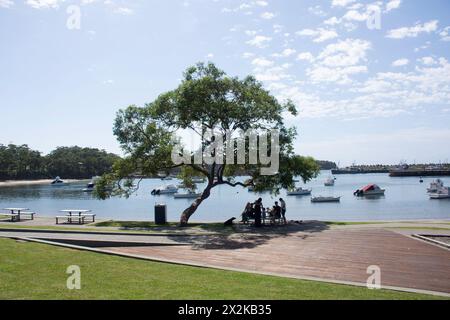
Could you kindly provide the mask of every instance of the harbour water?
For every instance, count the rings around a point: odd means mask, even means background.
[[[334,187],[325,187],[324,182],[330,175],[330,171],[322,171],[320,176],[307,184],[297,183],[298,186],[312,189],[312,196],[341,196],[341,203],[311,203],[310,196],[287,196],[284,190],[277,196],[268,193],[256,194],[239,187],[220,186],[213,189],[211,197],[203,202],[193,217],[191,221],[224,221],[231,217],[239,217],[246,203],[255,200],[261,196],[265,206],[270,206],[280,197],[284,198],[287,204],[287,218],[295,220],[360,221],[428,219],[450,219],[450,199],[430,200],[426,192],[429,183],[438,177],[426,177],[421,184],[418,177],[404,177],[400,178],[390,177],[386,173],[373,174],[337,175]],[[47,185],[38,185],[7,187],[0,187],[0,208],[13,207],[27,207],[41,216],[57,216],[60,209],[91,209],[99,219],[132,220],[153,220],[154,205],[158,203],[167,204],[169,221],[178,221],[179,215],[193,200],[189,199],[174,199],[172,195],[151,196],[151,190],[165,184],[178,184],[178,180],[164,181],[157,179],[147,179],[142,181],[139,190],[129,198],[114,198],[102,201],[95,199],[91,194],[81,192],[87,182],[78,182],[58,187]],[[354,190],[374,182],[387,191],[385,196],[374,198],[358,198],[353,195]],[[450,177],[441,177],[446,186],[450,184]],[[203,189],[200,183],[199,190]]]

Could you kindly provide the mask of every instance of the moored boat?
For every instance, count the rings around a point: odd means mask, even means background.
[[[440,179],[436,179],[430,183],[430,187],[428,189],[427,187],[427,192],[432,193],[434,193],[438,192],[441,188],[444,188],[444,184],[442,180]]]
[[[167,185],[165,186],[161,186],[153,190],[152,190],[151,194],[154,195],[169,194],[173,194],[178,192],[178,188],[174,185]]]
[[[371,184],[366,186],[361,189],[356,190],[354,193],[355,196],[380,196],[385,194],[385,189],[381,189],[378,185],[374,184]]]
[[[184,199],[197,198],[201,196],[201,194],[199,193],[197,193],[191,190],[190,190],[186,193],[175,193],[174,196],[175,199]]]
[[[58,175],[51,183],[52,186],[61,186],[65,184],[65,183]]]
[[[311,199],[311,202],[315,203],[328,202],[340,202],[340,198],[342,197],[329,197],[320,196],[316,197],[312,197]]]
[[[429,193],[430,199],[450,199],[450,187],[443,187],[438,190],[438,191],[431,193]]]
[[[310,195],[312,191],[311,189],[304,189],[301,187],[297,188],[295,190],[289,191],[287,193],[288,196],[297,196]]]
[[[335,182],[335,179],[332,177],[330,177],[325,181],[324,185],[327,186],[334,186]]]

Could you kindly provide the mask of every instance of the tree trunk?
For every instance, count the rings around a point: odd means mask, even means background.
[[[203,192],[201,196],[194,201],[189,207],[185,209],[181,215],[180,220],[180,225],[183,226],[187,226],[190,218],[196,211],[202,202],[210,196],[210,192],[212,188],[212,184],[210,182]]]

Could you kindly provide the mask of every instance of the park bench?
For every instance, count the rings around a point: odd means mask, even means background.
[[[66,219],[66,223],[72,224],[73,223],[77,221],[78,224],[84,224],[85,222],[85,216],[73,215],[66,215],[62,216],[56,216],[56,224],[59,224],[59,220],[62,219]]]

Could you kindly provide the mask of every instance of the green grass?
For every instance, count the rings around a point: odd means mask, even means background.
[[[439,297],[385,290],[370,290],[366,288],[251,274],[161,263],[107,255],[28,242],[19,242],[9,239],[0,239],[0,299],[239,299],[435,299]],[[66,285],[67,276],[66,268],[70,265],[78,265],[81,269],[81,290],[67,290]]]

